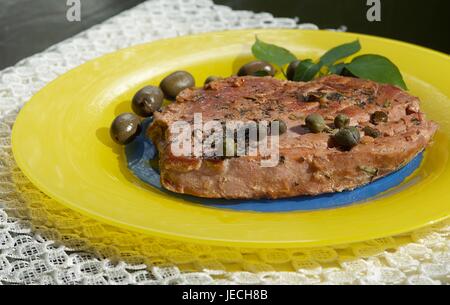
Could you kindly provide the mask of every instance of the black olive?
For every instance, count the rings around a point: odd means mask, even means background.
[[[206,85],[213,81],[220,80],[221,78],[222,77],[214,76],[210,76],[205,80],[204,85]]]
[[[132,108],[135,113],[142,117],[147,117],[151,116],[155,112],[159,110],[163,103],[164,99],[164,94],[159,87],[151,86],[147,86],[138,91],[133,98],[132,103]]]
[[[110,128],[110,136],[116,143],[124,145],[129,143],[133,141],[137,137],[141,131],[141,126],[139,117],[134,114],[130,113],[124,113],[115,118]]]
[[[354,147],[359,144],[360,139],[360,135],[359,130],[355,127],[347,127],[340,129],[333,137],[333,139],[336,145],[345,150],[350,150]]]
[[[165,78],[161,81],[160,86],[166,97],[170,99],[175,99],[178,94],[185,89],[190,88],[195,86],[195,80],[193,76],[189,73],[185,71],[176,71]]]
[[[377,125],[382,124],[380,123],[385,123],[388,121],[388,117],[387,113],[386,113],[382,111],[376,111],[376,112],[372,114],[370,120],[372,124]]]
[[[296,70],[299,65],[301,61],[299,60],[294,60],[296,61],[292,61],[289,65],[286,72],[287,79],[291,81],[294,81]]]
[[[270,64],[266,62],[262,61],[253,61],[249,63],[248,63],[241,67],[239,71],[238,72],[238,76],[273,76],[275,75],[275,71],[274,67]]]

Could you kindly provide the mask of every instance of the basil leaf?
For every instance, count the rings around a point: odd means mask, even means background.
[[[346,64],[344,63],[340,63],[329,67],[329,71],[331,75],[332,74],[341,75],[342,72],[346,66]]]
[[[400,71],[397,66],[393,63],[387,58],[379,55],[369,54],[368,55],[364,55],[354,58],[351,63],[347,64],[346,68],[354,75],[360,78],[374,81],[382,83],[395,85],[400,87],[408,91],[408,89]]]
[[[256,36],[256,40],[252,47],[252,53],[257,59],[271,63],[281,67],[297,59],[296,56],[286,49],[275,45],[266,43],[260,40]]]
[[[356,41],[349,43],[341,45],[331,49],[323,55],[320,59],[320,63],[324,66],[328,66],[332,65],[338,61],[346,58],[360,51],[361,50],[361,46],[359,40],[356,40]]]
[[[315,75],[319,72],[320,68],[317,70],[318,65],[313,63],[314,62],[310,59],[306,59],[306,60],[301,61],[299,65],[297,67],[295,72],[294,81],[309,81],[313,79]]]
[[[325,66],[332,66],[336,62],[354,54],[361,50],[361,46],[359,40],[349,43],[344,44],[333,48],[327,52],[322,56],[317,64],[308,65],[306,69],[299,66],[297,69],[298,73],[294,79],[298,81],[309,81],[313,79],[321,69]]]

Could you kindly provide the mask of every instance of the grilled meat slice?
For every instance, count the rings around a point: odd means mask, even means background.
[[[175,192],[210,198],[244,199],[293,197],[303,195],[315,195],[354,189],[397,170],[411,160],[429,144],[438,127],[436,123],[427,120],[419,107],[419,99],[396,87],[364,80],[333,75],[324,77],[307,83],[284,81],[269,77],[235,77],[214,81],[199,89],[187,89],[180,93],[176,103],[169,104],[161,113],[155,113],[153,122],[147,133],[159,149],[160,157],[161,183],[167,189]],[[171,144],[174,139],[169,127],[179,120],[193,122],[195,113],[201,113],[203,121],[214,120],[226,121],[230,120],[255,121],[282,119],[287,125],[288,131],[279,137],[280,162],[274,167],[261,167],[261,155],[252,157],[246,156],[231,158],[183,157],[175,156],[171,150]],[[333,145],[329,133],[312,133],[305,126],[305,118],[312,113],[320,113],[332,129],[335,115],[344,114],[350,117],[350,126],[357,126],[361,136],[361,143],[349,151],[345,151]],[[387,114],[387,122],[373,121],[374,112],[383,112]]]

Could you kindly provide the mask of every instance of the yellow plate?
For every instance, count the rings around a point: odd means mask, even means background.
[[[288,247],[319,246],[359,241],[401,233],[447,218],[450,213],[450,166],[449,162],[450,110],[450,58],[446,55],[413,45],[365,35],[322,31],[278,30],[246,30],[204,34],[159,41],[126,49],[89,62],[67,73],[50,84],[32,98],[21,111],[14,126],[12,139],[14,156],[20,168],[36,186],[51,197],[76,210],[113,225],[170,238],[208,243],[225,246],[264,247]],[[360,38],[364,53],[377,53],[387,56],[399,66],[412,93],[421,97],[423,110],[441,126],[433,146],[428,149],[424,162],[409,185],[401,187],[393,195],[366,203],[332,210],[305,212],[275,213],[238,212],[195,205],[180,198],[163,193],[141,183],[128,172],[124,159],[123,149],[110,140],[108,132],[109,125],[115,116],[130,109],[131,96],[141,87],[148,84],[157,85],[164,76],[175,70],[184,69],[192,73],[200,85],[208,75],[230,76],[243,63],[251,59],[250,48],[256,33],[261,39],[287,47],[301,58],[310,57],[316,58],[331,47]]]

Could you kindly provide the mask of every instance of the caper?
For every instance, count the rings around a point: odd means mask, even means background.
[[[164,94],[159,87],[151,86],[146,86],[140,90],[136,93],[132,100],[132,108],[135,113],[142,117],[148,117],[152,115],[161,108],[164,100]]]
[[[281,135],[287,132],[287,127],[286,123],[282,120],[278,119],[271,121],[271,134],[273,134],[272,129],[272,128],[276,127],[272,125],[278,123],[278,126],[279,130],[278,135]]]
[[[320,133],[323,131],[328,129],[328,127],[325,122],[322,116],[318,114],[310,114],[312,115],[308,115],[305,120],[306,125],[310,130],[311,132],[316,133]]]
[[[289,65],[286,71],[286,75],[288,80],[293,81],[295,77],[296,70],[299,65],[301,61],[299,60],[293,60]]]
[[[248,63],[241,67],[239,71],[238,72],[238,76],[273,76],[275,75],[275,71],[274,67],[270,64],[266,62],[262,61],[253,61],[249,63]]]
[[[367,126],[365,127],[364,127],[363,131],[365,134],[365,135],[373,138],[377,138],[381,136],[381,132],[378,130],[374,128]]]
[[[350,122],[350,118],[343,114],[339,114],[335,117],[334,124],[336,128],[343,128],[349,126]]]
[[[115,119],[112,123],[110,130],[110,136],[116,143],[124,145],[129,143],[137,137],[141,131],[141,126],[139,117],[134,114],[130,113],[124,113],[115,118]]]
[[[163,79],[160,84],[160,87],[164,93],[167,98],[174,99],[179,93],[185,89],[190,88],[195,86],[195,80],[193,76],[189,73],[185,71],[176,71]]]
[[[388,121],[388,117],[387,113],[386,113],[382,111],[376,111],[376,112],[372,114],[370,120],[374,125],[378,125],[378,124],[387,122]]]
[[[359,130],[355,127],[347,127],[340,129],[333,137],[335,144],[341,148],[345,150],[350,150],[358,144],[360,140],[360,135]]]
[[[213,81],[220,80],[221,78],[222,77],[214,76],[210,76],[205,80],[204,85],[206,85]]]

